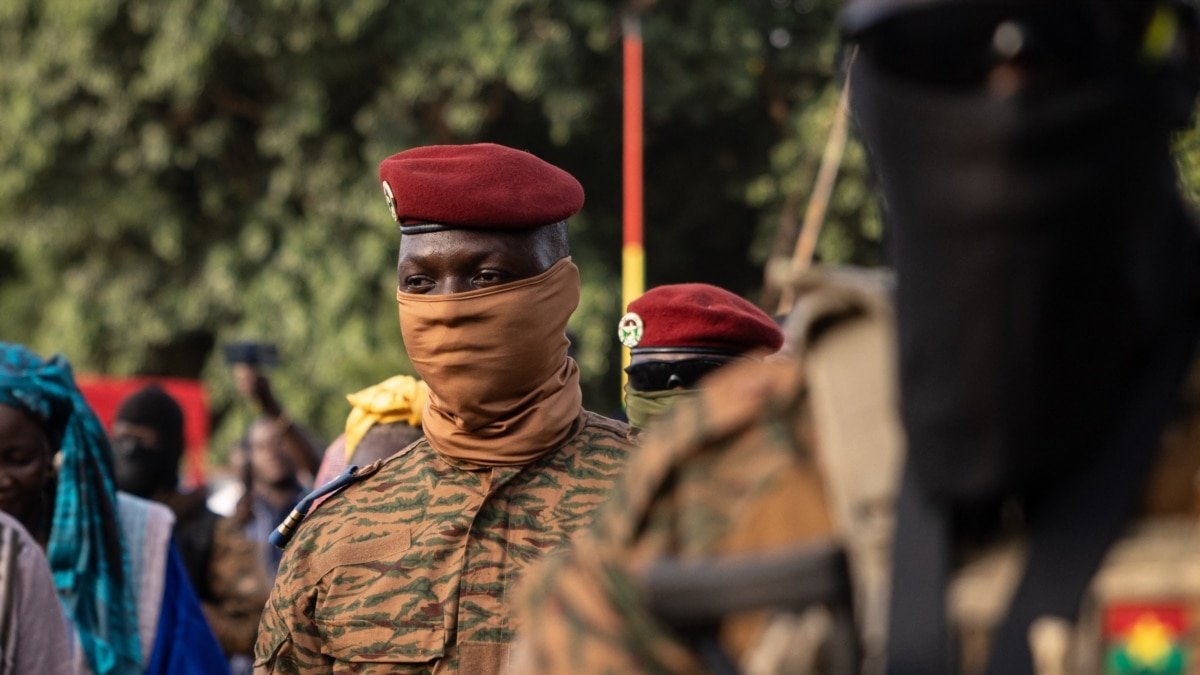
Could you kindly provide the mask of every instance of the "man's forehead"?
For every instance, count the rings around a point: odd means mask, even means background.
[[[402,235],[400,245],[400,260],[422,260],[446,256],[477,255],[513,253],[524,254],[535,235],[535,231],[500,232],[470,229],[454,229],[418,234]]]

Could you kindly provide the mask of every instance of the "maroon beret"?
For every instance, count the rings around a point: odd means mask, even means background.
[[[618,331],[621,342],[635,353],[663,351],[694,351],[736,354],[759,350],[778,351],[783,341],[782,331],[769,315],[748,301],[726,290],[706,284],[689,283],[661,286],[651,289],[629,305],[628,312],[621,320]]]
[[[389,157],[379,164],[379,177],[393,217],[400,223],[402,233],[409,234],[446,229],[471,228],[511,230],[529,229],[560,222],[578,212],[584,203],[584,191],[579,182],[568,173],[526,152],[491,143],[466,145],[443,145],[412,148]]]

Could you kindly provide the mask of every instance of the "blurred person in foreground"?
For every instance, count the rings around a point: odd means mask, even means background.
[[[508,602],[511,590],[529,564],[565,547],[572,532],[590,523],[593,510],[605,500],[627,454],[626,426],[582,409],[578,365],[567,356],[566,325],[580,298],[580,275],[569,256],[566,220],[583,206],[583,189],[571,175],[528,153],[493,144],[418,147],[386,158],[378,170],[389,208],[401,231],[397,295],[401,333],[413,367],[430,389],[422,421],[425,437],[392,457],[329,482],[325,490],[341,490],[303,520],[288,547],[255,645],[257,672],[327,672],[351,669],[373,673],[497,673],[503,671],[516,626]]]
[[[898,434],[890,385],[890,315],[881,281],[863,272],[826,273],[796,283],[799,302],[786,327],[781,355],[765,360],[746,359],[717,369],[693,395],[678,402],[645,432],[610,500],[598,512],[594,526],[579,535],[570,551],[531,570],[517,600],[522,625],[538,625],[517,637],[512,673],[830,673],[822,652],[830,621],[826,615],[810,616],[790,599],[842,573],[842,568],[810,564],[806,556],[864,519],[876,519],[895,470]],[[879,525],[869,522],[870,534],[854,541],[866,556],[880,557]],[[873,617],[880,616],[878,589],[873,586]],[[840,482],[838,476],[865,468],[869,471]],[[845,597],[829,595],[829,605],[845,604]],[[842,631],[841,641],[853,645],[858,640]]]
[[[1195,11],[1188,3],[1158,0],[952,1],[855,0],[847,5],[842,24],[859,49],[850,74],[852,109],[880,185],[896,268],[901,405],[909,452],[899,502],[888,659],[889,673],[942,672],[959,658],[945,609],[949,580],[966,550],[1011,536],[1027,542],[1027,558],[986,637],[987,673],[1033,673],[1031,647],[1055,632],[1069,634],[1095,572],[1133,518],[1156,459],[1159,439],[1178,402],[1181,385],[1200,340],[1200,245],[1193,216],[1183,202],[1171,149],[1172,134],[1191,123],[1198,79]],[[1123,652],[1121,629],[1111,647]]]
[[[20,675],[30,673],[74,673],[82,667],[77,655],[73,628],[65,616],[57,595],[47,560],[40,547],[19,522],[5,512],[0,511],[0,675]],[[0,439],[0,457],[9,450]]]
[[[843,14],[844,27],[860,45],[850,73],[852,107],[882,189],[894,260],[900,403],[863,412],[860,402],[836,393],[866,374],[858,359],[891,352],[890,340],[846,353],[835,368],[821,362],[859,338],[828,321],[889,312],[886,301],[810,295],[830,317],[788,324],[800,365],[730,368],[716,375],[697,401],[680,404],[631,460],[620,494],[568,556],[530,573],[522,611],[548,629],[529,633],[517,651],[525,672],[721,672],[731,659],[749,672],[822,672],[820,660],[760,670],[751,643],[785,652],[804,641],[803,619],[773,642],[765,629],[749,642],[739,639],[734,612],[704,614],[704,603],[693,603],[691,624],[668,621],[669,589],[685,589],[718,610],[737,606],[720,585],[664,583],[664,568],[682,579],[697,569],[723,571],[727,583],[761,574],[776,595],[837,576],[813,564],[821,540],[845,543],[869,672],[914,673],[973,672],[1004,673],[1180,672],[1200,647],[1186,617],[1200,595],[1190,576],[1200,558],[1194,518],[1183,503],[1162,530],[1138,528],[1115,546],[1143,493],[1184,493],[1153,481],[1194,481],[1196,446],[1184,455],[1188,471],[1152,470],[1179,453],[1155,451],[1198,341],[1197,237],[1179,194],[1170,149],[1170,134],[1190,118],[1196,85],[1194,13],[1184,3],[1110,0],[1048,1],[855,0]],[[786,494],[813,496],[807,512],[792,504],[785,513],[817,516],[808,532],[768,518],[780,509],[763,509],[785,469],[809,465],[815,480]],[[748,537],[760,538],[754,560],[790,561],[792,569],[822,572],[782,582],[738,555]],[[992,546],[1010,539],[1024,544],[989,570],[975,567]],[[869,434],[903,419],[908,458],[900,463],[895,440]],[[859,392],[889,391],[896,385],[884,378]],[[861,461],[837,468],[839,456],[856,450]],[[1118,580],[1114,567],[1137,572]],[[840,672],[860,672],[844,660]]]
[[[365,466],[386,458],[402,450],[422,437],[421,421],[428,394],[428,386],[411,376],[399,375],[347,396],[352,407],[345,424],[345,431],[327,448],[313,487],[319,489],[351,465]]]
[[[76,386],[69,364],[60,355],[45,361],[22,346],[0,343],[0,446],[6,449],[0,469],[0,509],[17,518],[46,550],[60,600],[76,632],[88,670],[98,675],[134,673],[216,673],[229,672],[221,652],[208,626],[171,537],[174,518],[167,507],[115,490],[112,452],[102,426]]]
[[[687,283],[655,287],[633,301],[618,325],[618,336],[623,346],[631,350],[625,404],[631,430],[635,436],[653,420],[661,416],[675,401],[694,396],[702,377],[732,362],[758,358],[776,352],[784,342],[782,332],[770,316],[748,301],[728,291],[708,284]]]
[[[131,494],[165,504],[175,515],[174,535],[190,580],[202,605],[206,617],[227,657],[251,654],[258,622],[270,590],[260,559],[259,547],[249,540],[232,520],[218,516],[206,507],[204,489],[185,494],[179,490],[178,470],[184,449],[184,416],[179,404],[159,386],[151,384],[124,399],[119,408],[112,429],[117,488]]]

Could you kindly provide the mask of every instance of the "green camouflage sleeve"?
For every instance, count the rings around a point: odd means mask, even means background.
[[[611,674],[650,673],[703,675],[708,672],[692,655],[685,644],[647,611],[640,601],[633,572],[622,558],[627,552],[600,546],[592,536],[577,539],[569,555],[548,559],[524,586],[519,600],[520,610],[525,613],[523,624],[537,627],[520,636],[514,650],[509,672],[530,675],[550,675],[558,673],[580,673]]]
[[[771,550],[830,534],[831,527],[809,448],[802,372],[789,364],[759,364],[716,376],[696,400],[683,402],[647,434],[590,529],[582,533],[564,555],[544,562],[529,573],[517,603],[522,625],[537,627],[520,635],[514,654],[520,672],[529,675],[564,673],[660,673],[674,675],[707,672],[684,640],[652,615],[641,599],[638,582],[650,565],[664,557],[684,558]],[[756,638],[763,617],[752,615],[753,625],[727,621],[721,628],[723,645],[740,645],[752,629]]]

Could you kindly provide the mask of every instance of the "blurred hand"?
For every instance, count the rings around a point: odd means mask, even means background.
[[[280,406],[274,396],[267,376],[253,366],[245,363],[237,363],[232,366],[235,387],[240,395],[250,400],[264,413],[271,416],[279,416],[282,411]]]

